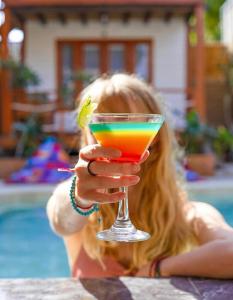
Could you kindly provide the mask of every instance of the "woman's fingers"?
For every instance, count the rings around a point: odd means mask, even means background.
[[[96,144],[95,145],[91,145],[87,146],[80,150],[80,155],[79,153],[80,158],[86,161],[93,160],[97,159],[98,158],[115,159],[120,157],[121,156],[121,152],[120,150],[108,147],[104,147],[100,145]]]
[[[138,176],[130,175],[132,176],[124,176],[116,178],[112,177],[99,176],[90,178],[88,182],[84,183],[84,180],[77,178],[76,192],[77,198],[89,201],[105,203],[117,202],[123,199],[126,194],[122,192],[110,193],[106,193],[100,192],[100,189],[105,190],[113,188],[119,188],[123,186],[129,186],[134,185],[138,183],[140,179]]]
[[[106,193],[99,192],[95,190],[89,192],[89,200],[95,202],[103,204],[106,203],[112,203],[119,202],[119,201],[124,199],[125,195],[126,194],[122,192]]]
[[[135,175],[131,175],[129,176],[114,177],[100,176],[92,176],[88,178],[88,181],[84,179],[78,178],[77,179],[77,183],[78,189],[84,191],[105,188],[103,189],[119,188],[123,186],[129,186],[134,185],[138,183],[140,179],[141,178]]]
[[[89,168],[94,174],[110,176],[123,175],[127,175],[134,174],[140,171],[140,165],[135,163],[121,163],[106,161],[100,161],[96,160],[98,161],[92,161],[90,165],[89,164]]]
[[[96,144],[97,145],[91,145],[84,148],[80,151],[80,158],[87,162],[91,160],[92,161],[89,167],[91,172],[98,175],[106,175],[110,176],[123,175],[127,175],[134,174],[140,171],[140,165],[147,159],[149,155],[149,151],[146,151],[141,159],[138,163],[133,163],[110,161],[112,159],[116,159],[121,156],[121,152],[119,150],[112,148],[104,147],[100,145]],[[79,168],[78,163],[76,166],[76,170]]]

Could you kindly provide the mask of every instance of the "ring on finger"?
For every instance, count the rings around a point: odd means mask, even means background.
[[[90,169],[91,165],[91,163],[92,163],[96,160],[90,160],[87,165],[87,169],[88,173],[92,176],[96,176],[98,174],[96,174]]]

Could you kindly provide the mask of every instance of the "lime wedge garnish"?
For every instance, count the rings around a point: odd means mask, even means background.
[[[77,118],[77,122],[80,127],[81,128],[85,128],[89,122],[92,114],[95,109],[96,109],[97,105],[96,103],[93,103],[90,96],[89,95],[82,105],[79,111]]]

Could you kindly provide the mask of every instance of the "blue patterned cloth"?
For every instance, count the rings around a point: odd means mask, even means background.
[[[68,168],[70,167],[68,155],[65,152],[62,147],[55,138],[49,137],[42,143],[34,154],[27,161],[25,165],[22,169],[18,171],[13,173],[7,181],[7,182],[12,183],[57,183],[69,178],[72,174],[64,172],[58,172],[57,169],[60,168]]]

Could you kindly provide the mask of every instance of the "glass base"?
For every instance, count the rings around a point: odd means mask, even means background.
[[[146,240],[150,238],[150,234],[146,232],[139,230],[137,230],[134,226],[131,228],[125,228],[123,229],[115,228],[112,226],[111,228],[97,233],[96,237],[100,240],[108,241],[127,242],[131,242],[142,241]]]

